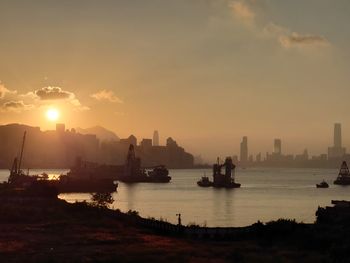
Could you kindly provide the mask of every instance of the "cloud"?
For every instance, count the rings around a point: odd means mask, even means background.
[[[68,102],[72,105],[74,106],[74,110],[79,111],[85,111],[90,109],[89,107],[85,106],[82,105],[73,92],[67,91],[59,87],[49,86],[48,87],[44,87],[33,92],[29,92],[25,94],[22,95],[22,97],[36,100],[38,99],[42,101],[55,100],[63,100]]]
[[[263,28],[262,33],[266,36],[274,37],[279,36],[283,34],[290,34],[290,30],[289,29],[282,26],[276,24],[272,22],[270,22]]]
[[[80,111],[85,111],[90,110],[90,108],[86,106],[83,106],[78,99],[73,99],[69,102],[74,106],[75,106],[75,110]]]
[[[33,92],[28,92],[24,94],[22,94],[18,95],[22,98],[26,99],[30,99],[34,100],[40,98]]]
[[[230,7],[235,17],[239,20],[245,24],[250,26],[254,24],[255,22],[255,13],[245,2],[241,1],[233,1],[229,3],[229,7]]]
[[[12,91],[6,88],[5,87],[3,84],[2,85],[0,81],[0,99],[3,99],[4,98],[6,94],[17,94],[17,91],[16,90]]]
[[[264,24],[258,23],[256,19],[256,12],[252,9],[252,5],[256,4],[257,2],[253,0],[237,0],[229,2],[229,7],[236,18],[243,22],[244,24],[249,26],[258,37],[261,36],[274,39],[280,44],[280,46],[286,49],[297,48],[306,48],[327,47],[332,44],[324,37],[316,34],[303,34],[295,32],[288,28],[277,24],[272,21]]]
[[[21,100],[17,100],[19,101],[9,101],[4,103],[1,107],[1,111],[6,112],[10,111],[12,112],[16,112],[18,113],[25,110],[29,110],[35,107],[34,106],[33,104],[26,104]]]
[[[42,100],[54,100],[67,99],[71,99],[75,97],[73,93],[66,91],[63,90],[59,87],[54,87],[48,86],[50,87],[44,87],[35,91],[35,94]]]
[[[99,101],[106,100],[115,103],[123,103],[123,101],[114,94],[113,91],[102,90],[94,94],[90,95],[93,98]]]
[[[279,41],[282,46],[286,48],[299,47],[321,46],[329,46],[330,44],[328,40],[325,37],[316,35],[301,35],[295,32],[288,36],[281,36],[279,37]]]
[[[73,92],[67,91],[59,87],[50,86],[41,88],[34,91],[29,92],[22,94],[17,94],[16,90],[12,91],[7,89],[0,83],[0,99],[3,99],[5,96],[5,103],[0,104],[0,112],[20,112],[26,110],[30,110],[36,108],[44,107],[53,103],[53,101],[58,101],[54,104],[64,104],[70,108],[74,111],[86,111],[91,109],[83,104],[78,100]],[[8,96],[9,93],[12,96]]]

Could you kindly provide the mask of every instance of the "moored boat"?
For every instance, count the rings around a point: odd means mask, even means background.
[[[327,182],[323,180],[321,183],[317,184],[316,185],[317,188],[328,188],[329,186]]]

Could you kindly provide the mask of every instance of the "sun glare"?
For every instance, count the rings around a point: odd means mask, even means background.
[[[48,120],[52,121],[56,121],[59,117],[59,111],[56,109],[48,109],[46,113],[46,118],[47,116]]]

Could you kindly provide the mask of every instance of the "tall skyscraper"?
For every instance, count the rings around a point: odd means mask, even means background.
[[[153,134],[153,146],[159,146],[159,134],[157,130],[155,130]]]
[[[57,123],[56,126],[56,132],[60,133],[64,133],[65,131],[65,124],[61,123]]]
[[[279,155],[283,154],[282,153],[282,144],[281,139],[274,139],[274,154]]]
[[[242,138],[242,142],[240,144],[240,162],[242,163],[246,163],[248,160],[248,141],[247,136],[245,136]]]
[[[337,159],[341,158],[345,155],[346,151],[347,150],[343,147],[342,147],[341,128],[341,124],[339,123],[335,123],[334,126],[334,143],[333,147],[329,147],[328,150],[328,159]]]
[[[341,129],[341,124],[339,123],[335,123],[334,126],[334,147],[339,148],[343,147],[342,146]]]

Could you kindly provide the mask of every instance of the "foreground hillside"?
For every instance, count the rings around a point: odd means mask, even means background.
[[[190,238],[179,234],[160,232],[152,228],[141,226],[136,213],[123,214],[117,211],[92,207],[84,203],[69,204],[61,200],[51,200],[9,201],[1,200],[0,205],[0,262],[158,262],[346,262],[349,249],[349,229],[345,227],[338,229],[328,226],[298,224],[292,221],[283,220],[264,225],[260,223],[248,228],[245,232],[227,239],[216,240],[208,237],[199,239]]]

